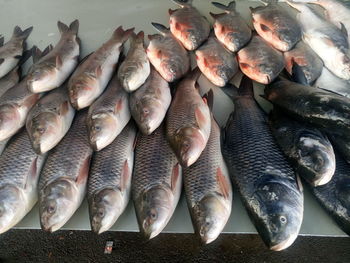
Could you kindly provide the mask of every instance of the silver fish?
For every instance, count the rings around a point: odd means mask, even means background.
[[[197,64],[203,74],[207,78],[215,85],[221,87],[225,85],[238,71],[238,64],[235,55],[233,54],[224,47],[215,36],[211,35],[208,39],[204,44],[195,51],[196,58]]]
[[[61,228],[71,217],[83,201],[85,195],[92,151],[88,142],[86,124],[87,111],[79,111],[76,115],[71,128],[63,139],[49,154],[47,160],[40,177],[38,189],[39,189],[39,205],[40,221],[42,229],[46,231],[53,232]]]
[[[219,41],[224,44],[227,49],[233,52],[237,52],[248,43],[252,35],[252,31],[245,21],[241,16],[235,9],[236,5],[236,1],[232,1],[226,6],[217,2],[211,2],[214,6],[225,11],[225,13],[219,14],[214,14],[210,12],[210,14],[215,20],[213,27],[216,36]]]
[[[138,89],[146,80],[150,73],[150,64],[144,46],[144,32],[140,31],[137,35],[134,32],[131,37],[132,40],[130,48],[127,55],[125,59],[121,64],[118,70],[118,77],[122,85],[127,92],[132,92]]]
[[[44,153],[52,149],[58,144],[68,131],[74,118],[75,112],[69,101],[68,92],[65,84],[59,88],[50,92],[50,93],[41,98],[30,111],[28,114],[26,122],[26,128],[32,143],[34,151],[40,154]]]
[[[171,33],[180,41],[187,50],[195,50],[208,38],[210,31],[210,25],[207,19],[199,13],[199,11],[194,7],[192,5],[193,0],[171,0],[181,8],[174,10],[169,9],[170,21],[169,19],[170,29]]]
[[[114,140],[128,123],[131,117],[131,114],[129,108],[129,95],[123,88],[116,74],[114,76],[108,85],[105,92],[90,106],[87,119],[87,123],[90,145],[95,151],[99,151],[114,141]]]
[[[230,216],[232,204],[232,189],[228,171],[221,152],[220,129],[212,117],[211,124],[211,133],[207,145],[205,149],[197,161],[190,167],[184,169],[183,174],[186,197],[194,228],[197,234],[201,239],[203,243],[207,244],[215,240],[222,231]]]
[[[9,89],[13,87],[19,82],[20,76],[18,67],[16,67],[6,75],[0,79],[0,97]]]
[[[319,57],[308,45],[301,41],[293,48],[289,51],[284,53],[285,63],[285,67],[288,73],[291,75],[294,73],[292,71],[294,63],[295,64],[299,65],[306,79],[307,84],[311,85],[321,74],[323,66],[323,62]]]
[[[169,85],[167,81],[163,79],[157,71],[152,67],[151,72],[146,82],[136,91],[130,95],[130,111],[140,130],[143,134],[148,135],[152,133],[162,122],[170,105],[171,101],[171,94]]]
[[[134,171],[132,179],[132,195],[138,222],[140,230],[147,239],[153,238],[161,232],[167,224],[174,212],[181,194],[182,182],[182,170],[166,138],[164,124],[156,129],[151,135],[144,135],[140,134],[137,139],[135,151],[135,160]]]
[[[90,218],[92,230],[99,234],[110,229],[123,212],[129,202],[131,186],[131,181],[134,159],[134,150],[136,135],[136,127],[131,121],[113,142],[101,151],[94,154],[92,161],[88,184],[88,190],[87,195],[89,203]]]
[[[321,17],[306,4],[287,1],[288,4],[299,11],[297,17],[302,27],[303,35],[303,39],[315,52],[323,61],[325,66],[334,74],[339,77],[348,80],[350,79],[350,64],[349,45],[347,37],[343,32],[334,25]]]
[[[324,67],[321,74],[314,84],[313,86],[319,88],[326,90],[328,90],[346,97],[350,99],[350,81],[347,81],[338,77],[331,73],[328,69]]]
[[[263,84],[267,84],[274,80],[283,69],[284,67],[284,59],[282,53],[276,50],[263,40],[260,36],[254,35],[248,45],[241,49],[237,54],[237,58],[240,68],[245,75],[254,80],[258,82]]]
[[[27,76],[27,81],[28,89],[33,92],[36,93],[47,91],[61,86],[77,66],[80,52],[80,40],[77,35],[80,21],[76,20],[71,23],[69,27],[62,22],[58,21],[57,25],[61,35],[60,39],[56,46],[47,54],[40,58],[32,67]]]
[[[189,71],[190,67],[190,58],[186,50],[182,45],[171,33],[165,26],[157,23],[151,23],[161,34],[147,35],[150,41],[148,46],[146,50],[149,61],[160,74],[166,81],[171,82],[182,77]]]
[[[33,27],[30,27],[22,31],[20,27],[16,26],[14,29],[13,34],[11,38],[8,42],[3,45],[0,45],[0,78],[1,78],[11,71],[18,63],[22,57],[24,50],[25,45],[25,41],[33,30]]]
[[[301,39],[302,32],[300,26],[294,16],[292,16],[278,4],[278,0],[265,0],[261,2],[263,2],[266,6],[259,6],[255,8],[250,7],[252,15],[253,23],[254,27],[258,34],[266,40],[270,44],[275,48],[279,50],[284,52],[289,50],[293,48],[296,43]]]
[[[112,76],[119,58],[123,44],[127,40],[134,29],[132,28],[124,31],[122,27],[118,27],[114,32],[111,38],[98,49],[86,58],[77,68],[69,80],[68,87],[71,104],[78,110],[89,106],[100,96],[106,87]]]
[[[1,156],[0,161],[0,233],[3,233],[18,223],[32,208],[36,204],[38,197],[37,188],[40,172],[45,161],[47,155],[37,155],[33,150],[31,146],[30,140],[24,128],[22,131],[15,135]]]
[[[200,96],[196,82],[200,75],[200,71],[197,67],[185,78],[178,84],[174,98],[169,109],[166,121],[167,137],[172,148],[180,163],[184,167],[189,167],[197,160],[206,146],[210,134],[211,118],[209,107],[205,101]]]

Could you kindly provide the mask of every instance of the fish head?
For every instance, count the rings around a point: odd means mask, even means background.
[[[290,181],[284,180],[277,175],[266,175],[266,174],[260,178],[255,195],[256,199],[252,204],[255,213],[254,217],[257,216],[255,221],[261,237],[266,245],[272,250],[278,251],[289,247],[294,241],[298,235],[302,221],[303,215],[303,202],[302,193],[291,185]]]
[[[41,191],[39,201],[39,205],[40,221],[42,229],[46,231],[53,232],[61,228],[69,219],[75,211],[77,207],[79,194],[78,189],[73,181],[69,179],[65,178],[61,178],[54,181],[49,184]]]
[[[61,124],[60,117],[56,114],[52,112],[43,112],[31,120],[27,121],[27,130],[32,142],[32,146],[36,153],[41,154],[46,152],[53,148],[56,144],[58,135],[60,131]]]
[[[174,137],[174,143],[172,144],[175,154],[176,154],[180,164],[184,167],[188,167],[194,163],[199,157],[206,146],[206,142],[202,133],[198,128],[190,127],[186,127],[177,131]]]
[[[90,145],[94,150],[98,151],[102,149],[108,145],[113,141],[115,137],[114,135],[117,128],[117,124],[112,112],[104,112],[102,113],[94,114],[88,121],[88,129]]]
[[[141,231],[147,239],[151,239],[159,234],[164,228],[168,222],[172,214],[173,210],[173,197],[170,189],[166,187],[159,185],[146,190],[143,193],[141,202],[141,206],[139,210],[138,217],[140,228]]]
[[[28,74],[26,82],[27,84],[28,89],[32,92],[39,92],[46,91],[52,88],[52,80],[55,79],[55,75],[57,74],[57,69],[54,65],[46,64],[41,64],[43,65],[38,65],[33,71]]]
[[[303,137],[303,133],[299,138],[297,145],[297,152],[299,161],[301,165],[300,168],[301,172],[307,180],[310,183],[315,186],[326,184],[332,177],[335,171],[336,165],[335,157],[334,153],[333,148],[329,141],[312,135],[313,134],[308,134]]]
[[[0,234],[6,231],[10,228],[15,224],[16,224],[23,214],[25,204],[25,200],[23,197],[21,190],[16,187],[12,185],[5,185],[0,188]]]
[[[194,226],[201,239],[204,244],[208,244],[216,239],[223,229],[229,217],[230,213],[230,209],[225,205],[224,201],[221,197],[214,195],[208,195],[203,198],[194,206],[193,211],[196,214],[193,217]]]
[[[82,77],[74,80],[69,86],[69,93],[70,101],[72,105],[75,109],[79,110],[88,106],[92,103],[95,97],[95,95],[99,90],[99,82],[97,78],[88,76],[84,76]]]
[[[157,100],[150,98],[142,98],[135,106],[136,110],[135,119],[141,132],[146,135],[148,135],[152,133],[160,124],[161,123],[164,116],[164,112],[162,109],[163,107],[161,103]]]
[[[123,206],[125,198],[119,190],[111,188],[104,188],[93,195],[90,201],[90,214],[91,228],[95,233],[100,234],[106,231],[111,228],[117,219],[123,211],[124,206]]]
[[[5,104],[1,106],[0,107],[0,141],[7,139],[7,138],[13,134],[13,132],[17,130],[20,125],[21,117],[20,111],[18,106],[11,104]]]
[[[162,70],[162,76],[166,81],[171,82],[172,82],[178,78],[181,74],[181,73],[178,66],[175,62],[170,59],[165,59],[160,63],[160,67]]]

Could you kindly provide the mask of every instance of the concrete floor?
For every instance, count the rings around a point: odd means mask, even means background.
[[[162,234],[153,240],[145,242],[138,233],[114,232],[108,232],[98,236],[89,231],[59,231],[53,234],[45,233],[40,230],[12,230],[0,236],[0,262],[103,262],[248,262],[282,262],[286,263],[291,262],[350,262],[350,238],[308,237],[299,237],[293,246],[282,252],[273,252],[266,249],[257,235],[231,235],[223,234],[213,243],[204,247],[199,245],[193,234]],[[111,255],[104,255],[104,247],[107,240],[114,240],[114,248]]]

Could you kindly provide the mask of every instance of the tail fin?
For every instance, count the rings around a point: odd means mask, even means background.
[[[23,51],[23,53],[20,60],[19,61],[17,65],[18,67],[24,64],[33,54],[34,47],[34,45],[31,49]]]
[[[188,6],[192,6],[192,4],[193,0],[173,0],[171,1],[178,5],[182,7]]]
[[[14,28],[13,37],[18,38],[25,40],[26,40],[31,33],[33,29],[33,27],[30,27],[26,29],[23,32],[19,26],[17,26]]]
[[[168,28],[163,25],[158,23],[153,22],[151,23],[154,28],[162,34],[167,34],[169,32],[169,28]]]
[[[32,55],[33,63],[34,65],[37,61],[38,62],[42,55],[42,51],[36,46],[33,46],[32,51]]]
[[[62,34],[68,31],[69,31],[69,27],[65,24],[60,21],[58,21],[57,24],[60,34]]]
[[[118,40],[119,41],[123,42],[127,41],[131,34],[133,33],[134,29],[135,28],[126,29],[128,30],[123,30],[122,26],[119,26],[113,33],[113,38]]]
[[[302,69],[298,64],[293,61],[292,62],[292,73],[291,77],[293,81],[303,85],[309,85],[306,77]]]
[[[0,35],[0,47],[3,46],[4,42],[4,36]]]
[[[250,78],[244,75],[243,75],[238,91],[238,95],[241,96],[249,96],[254,97],[253,82]]]
[[[78,34],[79,26],[79,20],[77,19],[75,20],[70,24],[69,29],[71,32],[77,35]]]
[[[131,39],[131,43],[144,43],[144,31],[140,31],[140,32],[136,34],[133,32],[130,37]]]
[[[231,100],[234,100],[237,96],[238,98],[238,88],[232,84],[231,83],[227,83],[225,86],[220,88]]]
[[[216,2],[212,2],[212,6],[213,5],[218,8],[227,12],[235,11],[236,6],[236,2],[234,1],[232,1],[226,6],[223,4]]]
[[[198,80],[201,75],[201,72],[199,68],[197,67],[195,68],[190,72],[186,78],[189,79],[193,80],[195,82]]]

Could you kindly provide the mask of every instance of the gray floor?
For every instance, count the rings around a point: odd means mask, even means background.
[[[299,237],[293,246],[282,252],[272,252],[265,248],[258,236],[254,235],[222,235],[213,243],[204,247],[199,245],[194,236],[190,234],[162,234],[153,240],[146,242],[140,237],[139,233],[113,232],[108,232],[98,236],[88,231],[62,231],[52,234],[45,233],[40,230],[12,230],[0,236],[0,262],[130,262],[258,262],[335,262],[350,262],[350,238]],[[106,240],[113,240],[115,245],[111,255],[103,254]]]

